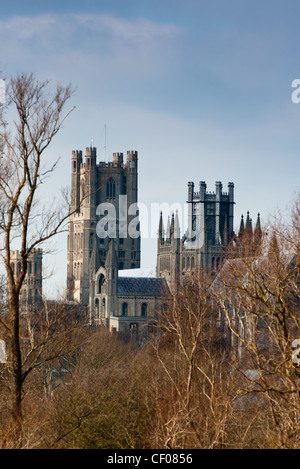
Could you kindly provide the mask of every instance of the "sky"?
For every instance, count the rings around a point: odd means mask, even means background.
[[[58,197],[60,188],[70,186],[71,150],[84,150],[92,143],[97,149],[98,161],[111,160],[113,152],[139,151],[139,201],[149,216],[142,228],[142,267],[156,267],[157,206],[162,203],[167,207],[184,206],[187,199],[187,182],[194,181],[197,190],[200,181],[206,181],[208,191],[215,191],[215,181],[221,181],[225,192],[229,181],[235,184],[235,230],[239,226],[241,215],[249,211],[255,225],[258,211],[264,224],[279,210],[285,211],[299,191],[300,104],[291,96],[298,91],[291,84],[300,77],[299,27],[300,3],[295,0],[253,0],[249,2],[241,0],[96,0],[8,1],[0,0],[0,77],[7,79],[21,72],[34,73],[38,79],[66,85],[70,82],[77,89],[69,104],[75,107],[49,150],[49,159],[61,157],[55,176],[46,188],[46,196],[50,204],[53,196]],[[44,290],[49,296],[66,287],[66,233],[55,238],[56,253],[44,259],[45,267],[55,274],[44,282]]]

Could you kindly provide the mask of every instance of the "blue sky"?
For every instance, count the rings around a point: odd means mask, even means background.
[[[59,188],[70,184],[70,160],[72,150],[88,147],[92,139],[98,150],[99,160],[110,158],[113,152],[139,151],[139,201],[149,208],[152,203],[184,204],[187,196],[187,182],[205,180],[209,190],[214,191],[216,181],[222,181],[225,191],[229,180],[235,183],[235,225],[238,229],[241,214],[249,210],[254,222],[259,211],[264,222],[280,208],[284,210],[299,189],[299,161],[300,105],[292,102],[292,80],[300,78],[299,27],[300,5],[297,0],[266,0],[247,2],[240,0],[181,0],[117,0],[55,1],[1,1],[0,24],[0,69],[4,78],[19,72],[34,72],[40,80],[49,79],[66,84],[70,82],[77,88],[71,104],[76,107],[53,144],[48,158],[61,157],[59,168],[49,187],[49,201]],[[59,254],[45,260],[57,273],[46,285],[50,289],[66,284],[66,242],[63,234],[55,242]],[[151,267],[156,265],[156,239],[142,239],[142,267]],[[106,153],[104,149],[104,128],[105,124],[107,139]]]

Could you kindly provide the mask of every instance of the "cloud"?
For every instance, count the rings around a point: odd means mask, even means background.
[[[16,16],[0,21],[0,55],[1,59],[0,68],[7,67],[7,69],[25,67],[34,71],[39,68],[48,72],[52,67],[57,75],[67,70],[69,75],[78,74],[89,69],[95,74],[105,75],[113,78],[118,72],[123,72],[123,80],[157,76],[167,72],[173,55],[176,50],[176,42],[182,34],[182,29],[170,24],[158,23],[144,19],[129,20],[110,15],[97,14],[93,15],[83,14],[60,15],[56,14],[45,14],[31,17],[23,16]]]
[[[182,29],[172,24],[157,23],[143,18],[132,20],[130,20],[109,15],[100,14],[96,15],[82,14],[73,16],[79,24],[85,28],[103,32],[104,34],[108,34],[124,41],[133,43],[151,41],[158,39],[172,39],[182,33]]]
[[[0,31],[2,42],[1,40],[2,46],[12,40],[15,42],[19,40],[25,40],[29,38],[39,36],[43,33],[50,32],[53,27],[57,24],[57,20],[54,15],[44,15],[37,17],[30,17],[14,16],[8,20],[4,20],[0,21]],[[4,42],[4,37],[6,39]]]

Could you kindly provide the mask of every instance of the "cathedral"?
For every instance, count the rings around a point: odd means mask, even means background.
[[[171,213],[165,230],[162,212],[158,221],[157,254],[156,272],[148,272],[140,268],[141,246],[138,205],[138,152],[129,150],[125,161],[122,153],[114,153],[112,162],[97,162],[96,148],[90,147],[86,149],[84,161],[82,151],[72,151],[71,208],[68,229],[67,254],[67,297],[69,302],[87,307],[89,314],[89,324],[94,325],[103,325],[114,331],[137,336],[146,336],[158,313],[164,306],[164,301],[169,292],[189,273],[202,269],[211,272],[217,272],[222,263],[222,259],[229,244],[237,240],[246,231],[252,230],[252,222],[247,214],[246,228],[242,217],[239,235],[234,234],[234,184],[229,182],[225,193],[221,182],[216,182],[215,192],[208,192],[205,181],[201,181],[197,191],[193,182],[188,182],[188,230],[181,236],[178,215]],[[258,219],[256,229],[260,228]]]
[[[152,329],[158,314],[165,306],[166,298],[187,275],[203,270],[215,274],[221,268],[228,246],[235,244],[237,256],[242,245],[239,241],[246,235],[253,239],[256,247],[261,231],[259,214],[254,231],[249,211],[245,223],[242,215],[238,235],[234,231],[234,184],[230,181],[225,192],[221,182],[216,182],[214,192],[208,192],[205,181],[200,181],[198,191],[193,182],[188,182],[188,220],[186,233],[182,233],[177,212],[170,214],[165,228],[162,212],[158,221],[156,269],[141,269],[141,241],[138,202],[138,152],[128,151],[125,161],[123,153],[114,153],[111,162],[97,161],[96,147],[87,147],[84,158],[81,150],[72,151],[71,166],[71,201],[67,240],[67,302],[88,314],[88,323],[93,326],[104,326],[129,338],[142,341]],[[42,249],[35,249],[28,258],[28,269],[22,292],[21,304],[24,309],[33,309],[42,307]],[[11,251],[12,272],[17,276],[20,269],[20,252]]]
[[[82,151],[72,151],[71,205],[68,229],[67,254],[67,301],[87,307],[89,312],[89,321],[91,325],[103,325],[114,331],[142,336],[146,334],[161,305],[161,299],[165,296],[168,287],[164,278],[156,278],[156,276],[142,275],[140,271],[140,258],[141,254],[138,206],[138,152],[128,150],[126,162],[122,153],[114,153],[112,162],[97,162],[96,148],[86,148],[85,158],[83,162]],[[136,276],[132,276],[133,271]]]
[[[214,274],[220,272],[228,246],[234,246],[233,256],[237,258],[243,254],[243,238],[251,241],[247,244],[255,252],[260,245],[261,230],[259,213],[254,230],[249,212],[247,212],[246,223],[242,214],[238,235],[234,231],[234,184],[229,182],[225,193],[221,182],[215,182],[215,192],[208,192],[205,181],[200,181],[198,192],[193,182],[188,182],[188,223],[186,232],[182,234],[177,213],[170,213],[165,230],[162,212],[158,221],[156,270],[141,269],[141,241],[138,202],[138,152],[128,150],[125,162],[123,153],[114,153],[111,162],[97,162],[96,147],[87,147],[84,159],[81,150],[72,151],[71,168],[71,199],[67,241],[67,306],[78,310],[79,315],[86,317],[90,326],[104,326],[129,340],[141,343],[153,330],[158,315],[165,307],[166,300],[185,276],[201,270]],[[23,311],[36,311],[43,307],[42,280],[42,249],[34,249],[28,259],[28,266],[20,300]],[[21,266],[20,251],[11,251],[11,265],[14,276],[18,277]],[[0,341],[0,362],[4,360],[3,341]]]

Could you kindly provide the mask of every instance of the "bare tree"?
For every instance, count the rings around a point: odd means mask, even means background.
[[[215,284],[214,293],[227,326],[231,344],[236,350],[237,365],[243,373],[247,383],[240,390],[244,393],[260,396],[261,411],[266,412],[267,407],[273,420],[273,435],[272,440],[276,447],[299,447],[300,413],[300,402],[299,398],[300,374],[292,359],[292,345],[294,340],[300,338],[300,237],[299,200],[294,205],[291,218],[287,221],[279,220],[268,227],[267,233],[263,237],[259,250],[248,249],[250,243],[244,245],[243,255],[238,258],[231,257],[226,263]]]
[[[106,329],[101,327],[96,330],[91,329],[87,331],[89,338],[77,355],[76,366],[65,380],[55,390],[51,401],[50,430],[47,443],[48,447],[56,449],[63,448],[88,449],[134,449],[147,447],[148,437],[151,432],[151,418],[153,414],[153,408],[148,399],[148,388],[152,378],[153,360],[144,350],[133,350],[131,345],[118,340],[117,336]]]
[[[38,204],[38,195],[40,186],[56,167],[56,163],[49,163],[48,149],[70,111],[65,113],[66,104],[74,92],[71,85],[64,87],[58,84],[52,91],[49,82],[39,82],[33,74],[24,74],[11,79],[7,87],[6,103],[0,117],[0,149],[1,153],[0,166],[0,253],[5,269],[7,284],[7,306],[2,324],[9,336],[8,361],[13,375],[13,393],[14,397],[13,416],[17,435],[20,436],[22,424],[22,399],[24,382],[32,366],[27,367],[27,360],[22,354],[20,319],[20,297],[27,271],[28,257],[33,250],[62,230],[69,215],[69,207],[56,207],[50,199],[46,210]],[[20,270],[15,276],[11,263],[11,251],[16,241],[20,250],[21,266]]]
[[[216,318],[209,292],[210,278],[204,274],[188,276],[170,300],[169,304],[160,317],[159,327],[161,331],[161,339],[154,347],[157,360],[157,369],[153,382],[157,426],[153,431],[153,443],[155,447],[166,448],[220,448],[224,444],[226,427],[231,415],[231,399],[230,392],[234,390],[230,385],[230,378],[227,373],[226,356],[223,348],[219,341],[216,329]]]

